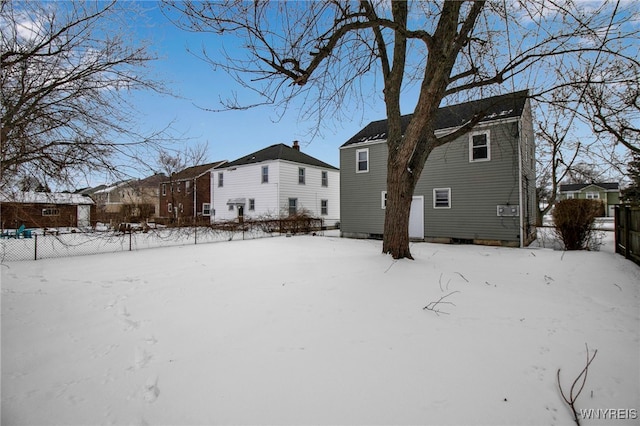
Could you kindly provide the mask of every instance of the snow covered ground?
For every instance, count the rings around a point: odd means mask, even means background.
[[[310,236],[280,237],[2,264],[1,338],[2,364],[2,425],[70,425],[323,424],[572,425],[572,414],[559,395],[556,373],[561,368],[561,383],[567,391],[586,363],[586,343],[591,354],[598,350],[576,406],[600,417],[627,417],[608,424],[638,424],[640,391],[640,267],[613,253],[610,231],[600,252],[566,252],[537,247],[522,249],[417,243],[411,247],[416,260],[395,261],[381,253],[381,242]],[[604,423],[585,419],[584,425]]]

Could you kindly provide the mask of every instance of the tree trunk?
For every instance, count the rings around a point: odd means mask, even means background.
[[[383,253],[389,254],[395,259],[406,258],[413,259],[409,246],[409,223],[410,211],[413,194],[415,187],[415,181],[413,176],[406,166],[397,166],[396,161],[390,157],[388,164],[387,179],[387,200],[385,214],[384,231]]]

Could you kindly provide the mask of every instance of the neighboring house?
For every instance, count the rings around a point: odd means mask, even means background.
[[[143,179],[131,179],[119,182],[110,186],[102,185],[96,188],[83,190],[79,192],[90,196],[96,201],[98,220],[106,223],[115,222],[121,222],[146,221],[156,217],[160,210],[159,203],[159,184],[168,178],[163,174],[157,174]]]
[[[226,160],[189,167],[166,178],[159,185],[159,217],[172,221],[196,221],[205,220],[209,222],[211,207],[211,188],[212,170],[225,164]]]
[[[323,218],[326,226],[338,225],[340,208],[339,186],[340,174],[337,168],[301,152],[299,144],[296,140],[291,147],[284,144],[276,144],[242,157],[213,171],[211,184],[213,204],[212,221],[234,220],[240,218],[276,217],[306,211],[315,217]]]
[[[92,225],[96,213],[94,201],[89,197],[78,194],[64,193],[22,192],[10,193],[0,193],[0,213],[2,229],[16,229],[23,225],[27,228],[87,227]]]
[[[435,242],[452,242],[525,246],[535,239],[536,200],[535,193],[535,150],[531,108],[526,90],[514,93],[440,108],[436,118],[436,135],[448,134],[472,118],[476,112],[484,111],[486,115],[469,133],[433,150],[428,159],[415,189],[411,206],[409,232],[411,239]],[[340,147],[341,192],[341,229],[343,237],[382,238],[386,203],[387,149],[387,121],[373,121]],[[411,116],[402,116],[403,129],[407,126]]]
[[[561,184],[559,190],[560,200],[577,198],[584,199],[592,199],[601,200],[604,205],[604,213],[606,217],[614,217],[614,208],[616,204],[620,204],[620,189],[618,183],[578,183],[576,184]]]
[[[82,193],[90,196],[95,201],[97,209],[97,213],[101,222],[108,222],[116,217],[120,212],[126,198],[125,193],[129,188],[129,184],[135,180],[129,179],[127,180],[120,181],[110,185],[101,185],[93,189],[83,190]]]

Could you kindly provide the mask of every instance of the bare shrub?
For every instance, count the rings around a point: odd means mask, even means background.
[[[569,199],[560,201],[556,205],[553,214],[554,226],[557,234],[563,243],[565,250],[579,250],[588,249],[591,241],[593,240],[592,235],[595,218],[602,215],[603,206],[601,201],[597,200],[583,199]]]

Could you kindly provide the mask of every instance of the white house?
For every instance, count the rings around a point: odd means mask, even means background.
[[[211,178],[211,197],[213,206],[211,221],[223,221],[234,220],[241,216],[245,218],[274,217],[291,214],[305,210],[315,217],[324,218],[326,226],[335,226],[339,221],[340,208],[339,183],[339,170],[335,167],[323,162],[300,151],[299,143],[295,141],[292,147],[282,144],[276,144],[240,158],[212,171]]]

